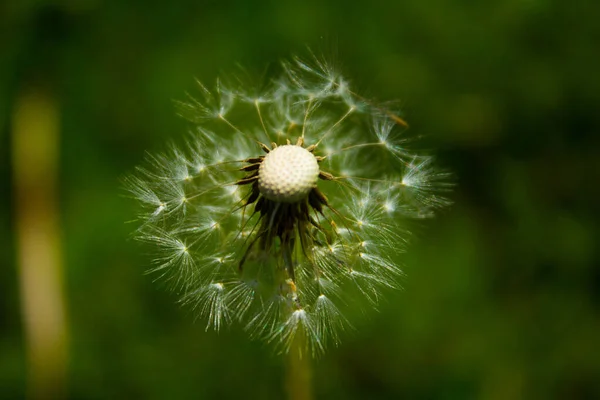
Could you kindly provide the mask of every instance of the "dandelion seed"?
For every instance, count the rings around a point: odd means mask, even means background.
[[[266,339],[285,352],[299,337],[306,341],[306,350],[318,355],[329,344],[338,345],[350,324],[345,316],[355,306],[374,308],[386,290],[397,287],[401,271],[397,263],[410,235],[406,225],[408,218],[428,217],[450,203],[442,194],[450,188],[449,175],[435,168],[431,157],[413,153],[405,132],[406,124],[396,113],[356,95],[348,81],[329,64],[316,58],[308,61],[295,58],[283,63],[283,74],[263,90],[218,81],[213,92],[200,84],[201,98],[178,104],[181,114],[198,125],[186,145],[163,154],[148,157],[148,165],[126,180],[127,187],[144,208],[137,236],[157,247],[156,272],[184,294],[181,302],[192,305],[208,326],[216,329],[233,322],[240,323],[252,337]]]

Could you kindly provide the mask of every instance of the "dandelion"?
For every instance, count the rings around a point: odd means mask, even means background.
[[[409,219],[430,217],[450,202],[442,195],[449,189],[448,174],[435,168],[431,157],[411,151],[405,132],[407,127],[396,110],[384,108],[352,92],[349,82],[328,64],[315,57],[309,62],[296,58],[282,64],[282,74],[262,90],[220,80],[212,91],[201,85],[202,97],[178,104],[182,114],[197,125],[185,145],[148,158],[148,164],[127,179],[127,187],[143,207],[137,237],[152,244],[157,253],[153,270],[182,294],[182,302],[194,308],[210,328],[219,329],[230,323],[239,323],[254,337],[272,342],[284,353],[301,338],[303,349],[317,355],[330,344],[338,345],[343,331],[351,327],[347,319],[348,310],[375,308],[387,288],[396,288],[402,272],[397,259],[411,236],[406,224]]]

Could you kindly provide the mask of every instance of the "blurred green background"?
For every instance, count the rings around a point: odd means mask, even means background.
[[[130,238],[137,204],[125,198],[120,179],[142,161],[146,150],[159,152],[168,141],[182,139],[189,126],[176,116],[172,102],[195,90],[194,77],[210,85],[220,73],[235,70],[236,62],[258,73],[281,58],[304,53],[307,45],[334,57],[361,93],[383,100],[400,99],[414,135],[427,135],[427,145],[438,151],[440,163],[456,174],[455,206],[417,230],[419,239],[406,256],[404,291],[390,293],[379,311],[356,324],[356,331],[314,364],[313,381],[316,398],[373,399],[600,399],[600,274],[598,201],[600,176],[600,3],[591,1],[511,0],[478,2],[441,0],[377,1],[194,1],[4,0],[0,6],[0,398],[23,398],[27,392],[27,348],[20,301],[17,226],[21,197],[15,194],[14,120],[17,100],[30,91],[46,94],[59,114],[58,225],[65,283],[69,355],[66,396],[75,399],[283,398],[284,362],[263,343],[250,341],[238,326],[215,334],[174,302],[178,299],[143,273],[149,264],[148,249]]]

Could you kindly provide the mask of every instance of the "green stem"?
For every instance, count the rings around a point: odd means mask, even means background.
[[[296,334],[287,357],[286,386],[287,393],[290,400],[310,400],[313,398],[312,391],[312,380],[311,361],[310,357],[305,350],[305,333],[300,328]]]

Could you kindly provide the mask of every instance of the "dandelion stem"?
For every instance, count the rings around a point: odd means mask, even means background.
[[[303,329],[299,329],[296,334],[291,345],[290,351],[287,355],[286,386],[287,393],[290,400],[309,400],[313,399],[312,386],[311,359],[305,352],[305,343],[306,337]]]

